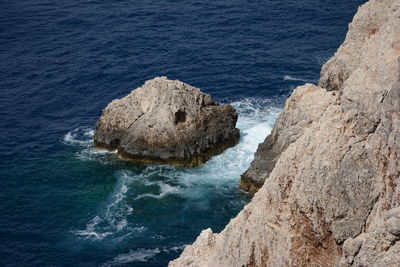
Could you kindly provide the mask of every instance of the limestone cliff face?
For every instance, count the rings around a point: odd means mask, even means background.
[[[287,101],[284,111],[278,118],[270,135],[268,135],[264,142],[260,144],[255,155],[255,158],[246,172],[242,174],[240,188],[253,194],[263,185],[265,180],[274,168],[276,163],[282,152],[286,150],[289,145],[294,142],[303,134],[304,130],[314,121],[318,120],[329,105],[337,101],[335,94],[330,93],[325,90],[319,90],[320,88],[311,84],[300,87],[295,90]]]
[[[399,266],[400,258],[400,0],[371,0],[360,8],[349,28],[346,39],[333,58],[326,63],[322,70],[319,86],[307,84],[296,89],[289,99],[270,136],[260,146],[250,171],[246,175],[243,185],[256,188],[261,186],[250,203],[218,234],[213,234],[210,229],[204,230],[193,245],[187,247],[178,259],[170,263],[170,266],[379,266]]]

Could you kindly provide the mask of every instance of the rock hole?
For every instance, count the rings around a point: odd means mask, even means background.
[[[182,123],[186,121],[186,112],[184,111],[179,110],[175,112],[175,125],[180,124],[178,123]]]
[[[377,28],[370,28],[368,34],[369,37],[376,34],[379,29]]]

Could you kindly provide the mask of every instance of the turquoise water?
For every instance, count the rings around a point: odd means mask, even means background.
[[[251,199],[238,189],[241,174],[249,165],[259,142],[265,138],[282,108],[284,101],[296,86],[318,80],[320,67],[334,52],[345,37],[347,26],[361,1],[328,0],[284,1],[198,1],[184,0],[172,1],[84,0],[76,1],[24,0],[0,1],[0,153],[0,266],[164,266],[181,253],[185,245],[192,243],[201,230],[210,227],[218,233]],[[239,114],[238,126],[241,130],[241,139],[238,145],[213,158],[202,167],[191,169],[162,165],[142,165],[121,160],[115,153],[95,150],[92,141],[95,124],[105,106],[113,99],[124,96],[147,80],[162,75],[181,80],[212,94],[217,101],[233,104]]]

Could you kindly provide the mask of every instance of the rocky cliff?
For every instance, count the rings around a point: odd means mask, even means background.
[[[142,162],[168,163],[192,167],[202,164],[212,156],[219,153],[238,142],[240,136],[239,129],[235,128],[237,117],[236,111],[229,105],[221,105],[213,100],[211,96],[202,92],[197,88],[176,80],[170,80],[165,77],[158,77],[146,82],[143,86],[132,91],[129,95],[111,102],[106,108],[97,123],[94,141],[97,147],[113,150],[117,149],[119,154],[126,158]]]
[[[260,188],[251,201],[226,227],[221,233],[215,234],[209,229],[203,231],[193,245],[186,247],[180,258],[170,263],[170,266],[376,266],[399,266],[400,258],[400,0],[371,0],[360,7],[351,24],[345,41],[333,57],[322,68],[319,86],[308,84],[297,88],[289,99],[271,134],[259,148],[251,169],[243,176],[242,187],[254,192]]]

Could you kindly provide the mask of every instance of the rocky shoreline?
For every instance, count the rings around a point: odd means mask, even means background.
[[[241,188],[255,194],[251,202],[218,234],[209,229],[203,231],[193,245],[187,246],[179,258],[169,263],[171,267],[182,266],[398,266],[400,261],[400,15],[400,2],[396,0],[371,0],[360,7],[351,24],[345,40],[334,56],[323,66],[319,85],[307,84],[296,89],[287,101],[283,112],[278,119],[272,132],[259,147],[251,167],[242,176]]]

